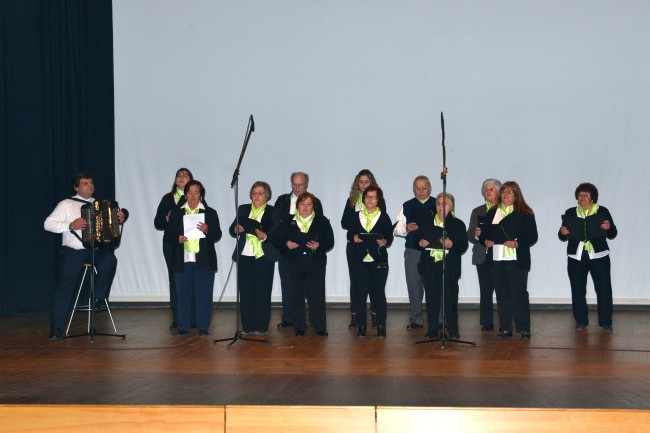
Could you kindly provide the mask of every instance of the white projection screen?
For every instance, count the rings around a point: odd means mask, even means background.
[[[615,304],[649,304],[650,250],[639,236],[648,234],[642,219],[650,216],[648,185],[650,149],[650,1],[544,0],[462,0],[458,1],[306,0],[113,0],[116,140],[116,199],[132,212],[118,255],[119,265],[111,299],[126,302],[158,302],[168,300],[168,285],[161,245],[162,233],[154,229],[153,220],[159,200],[171,187],[176,169],[186,165],[207,188],[206,201],[218,211],[224,236],[217,246],[219,269],[215,283],[215,300],[224,286],[235,242],[226,232],[234,216],[234,192],[229,186],[241,149],[249,116],[254,115],[256,126],[241,168],[239,203],[249,203],[248,192],[254,180],[266,180],[273,188],[273,198],[290,191],[290,172],[306,171],[312,178],[308,189],[320,198],[335,230],[336,245],[329,255],[327,274],[327,302],[347,302],[349,294],[344,232],[339,224],[354,175],[363,167],[372,170],[385,193],[389,216],[394,220],[402,203],[412,197],[412,181],[417,174],[429,175],[436,193],[442,190],[441,111],[445,118],[449,192],[456,196],[456,214],[467,223],[472,209],[482,203],[479,186],[488,177],[517,181],[537,217],[539,241],[533,248],[529,287],[532,304],[567,304],[571,302],[566,266],[566,245],[556,238],[563,211],[576,204],[573,193],[579,182],[590,181],[600,189],[600,204],[610,209],[620,234],[610,244]],[[390,303],[408,302],[403,267],[404,239],[397,238],[390,249],[390,271],[386,291]],[[463,304],[479,302],[478,282],[469,251],[464,257],[459,299]],[[234,278],[225,289],[224,301],[235,300]],[[280,301],[280,280],[276,270],[272,300]],[[590,280],[587,295],[592,303],[596,297]]]

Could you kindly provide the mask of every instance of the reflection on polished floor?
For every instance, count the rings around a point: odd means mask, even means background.
[[[235,331],[235,309],[225,308],[215,311],[209,336],[198,336],[195,330],[188,336],[176,336],[169,329],[169,311],[164,308],[113,308],[118,331],[127,335],[126,339],[97,336],[93,344],[85,337],[55,342],[47,341],[49,317],[43,313],[20,314],[0,320],[0,404],[41,404],[308,405],[454,407],[587,408],[650,409],[650,313],[643,310],[615,310],[614,333],[605,333],[593,324],[584,331],[575,331],[570,310],[541,309],[532,311],[532,339],[497,340],[494,333],[480,332],[477,309],[460,309],[460,338],[476,342],[476,346],[448,343],[443,351],[439,341],[417,345],[425,330],[407,330],[408,310],[399,308],[388,310],[388,338],[378,338],[369,330],[367,338],[356,338],[356,330],[348,329],[349,313],[345,308],[328,309],[329,338],[314,336],[310,330],[305,337],[295,337],[291,328],[275,329],[281,312],[274,308],[268,344],[248,341],[213,343],[214,339],[231,337]],[[105,312],[97,316],[97,332],[110,332],[112,328]],[[75,317],[74,332],[85,330],[85,317]]]

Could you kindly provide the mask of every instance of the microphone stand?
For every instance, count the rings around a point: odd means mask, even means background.
[[[266,339],[260,339],[248,338],[243,335],[240,325],[241,317],[241,306],[239,280],[239,262],[240,258],[239,249],[239,242],[241,234],[236,231],[236,249],[235,247],[236,258],[235,262],[236,266],[236,331],[233,337],[213,340],[213,343],[225,341],[230,341],[228,349],[237,341],[242,340],[265,343],[272,343]],[[239,226],[238,197],[239,171],[251,135],[255,130],[253,115],[251,113],[245,136],[243,145],[237,165],[234,171],[230,189],[234,188],[235,212],[236,216],[235,221],[235,229]],[[224,286],[224,291],[227,286]]]
[[[446,281],[446,257],[447,253],[446,244],[447,235],[446,231],[446,203],[447,199],[446,188],[447,175],[446,156],[445,138],[444,119],[442,111],[441,114],[442,144],[442,152],[443,166],[441,176],[443,187],[442,205],[443,207],[443,215],[445,215],[442,219],[443,241],[442,280],[442,326],[442,332],[438,340],[427,340],[427,339],[418,341],[414,344],[430,343],[436,341],[440,341],[441,343],[440,349],[444,351],[446,342],[453,342],[472,345],[475,346],[476,342],[465,341],[452,338],[448,338],[446,324],[446,307],[445,303]],[[434,324],[428,324],[429,328],[436,325]]]

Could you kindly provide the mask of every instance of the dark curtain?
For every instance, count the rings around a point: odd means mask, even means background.
[[[48,310],[56,278],[57,255],[62,236],[43,231],[43,222],[59,201],[72,194],[72,174],[86,169],[95,175],[96,198],[114,198],[115,193],[112,4],[110,0],[0,0],[0,177],[4,182],[4,199],[0,201],[0,226],[4,234],[0,256],[0,317],[19,312]]]

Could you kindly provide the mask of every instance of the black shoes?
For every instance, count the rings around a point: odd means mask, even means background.
[[[522,331],[520,334],[522,339],[529,339],[531,338],[531,334],[530,331]]]
[[[326,337],[328,336],[328,332],[323,330],[324,331],[317,331],[316,330],[315,335],[322,337]]]
[[[199,330],[199,331],[198,335],[201,336],[205,336],[209,335],[209,331],[207,330]]]
[[[512,331],[502,330],[504,329],[499,329],[499,331],[496,335],[496,338],[499,339],[503,339],[512,337]]]
[[[437,340],[438,338],[438,331],[432,331],[430,328],[425,335],[424,338],[428,340]]]
[[[372,328],[376,328],[377,327],[376,320],[376,312],[372,311],[371,311],[371,324]]]
[[[575,326],[575,330],[577,331],[581,331],[586,330],[586,326],[588,325],[581,323],[577,323]]]
[[[284,321],[283,321],[276,325],[278,329],[283,328],[293,327],[293,323]]]
[[[367,326],[365,325],[361,326],[358,326],[357,338],[358,337],[366,337],[367,331]]]
[[[303,336],[305,335],[305,331],[303,330],[296,330],[298,329],[294,330],[294,335],[297,336]]]
[[[59,329],[56,329],[48,338],[49,341],[61,341],[65,339],[65,335],[63,331]]]
[[[613,326],[611,325],[603,325],[602,328],[605,333],[612,333],[613,331]]]
[[[386,337],[386,326],[384,325],[378,325],[377,328],[377,337]]]
[[[178,330],[176,334],[178,336],[184,336],[189,335],[189,331],[184,331]]]
[[[349,329],[353,328],[357,326],[356,313],[352,312],[354,313],[351,313],[351,321],[349,325],[348,326]]]
[[[494,326],[492,325],[484,325],[481,327],[481,331],[484,332],[490,332],[494,330]]]
[[[100,312],[107,311],[107,305],[105,301],[106,300],[97,300],[95,303],[95,309],[94,307],[95,312]]]
[[[177,329],[177,322],[175,321],[173,321],[170,326],[169,329],[172,330]]]
[[[423,327],[423,325],[415,323],[416,322],[411,322],[406,328],[407,330],[422,329]]]

